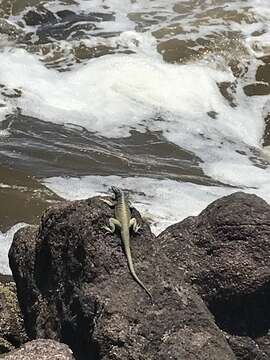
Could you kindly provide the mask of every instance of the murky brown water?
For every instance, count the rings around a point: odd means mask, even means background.
[[[158,132],[139,133],[134,130],[128,138],[113,139],[109,140],[80,128],[51,124],[17,114],[1,124],[5,128],[9,128],[10,136],[0,139],[1,150],[0,155],[1,168],[0,173],[0,182],[4,187],[0,186],[1,208],[0,212],[1,224],[0,230],[5,230],[15,223],[20,222],[35,223],[38,217],[49,204],[54,201],[59,201],[58,197],[41,185],[39,179],[52,176],[68,176],[100,175],[145,176],[176,179],[193,182],[200,184],[215,184],[216,182],[204,174],[199,165],[201,161],[195,155],[169,142]]]
[[[3,232],[7,231],[15,223],[21,222],[32,223],[37,223],[41,213],[48,207],[48,201],[51,203],[60,199],[57,196],[46,189],[30,174],[26,172],[8,168],[1,166],[0,171],[0,201],[1,205],[0,210],[1,226],[0,230]]]

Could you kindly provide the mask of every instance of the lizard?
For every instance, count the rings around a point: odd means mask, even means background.
[[[145,291],[148,295],[152,302],[152,296],[150,292],[136,274],[133,263],[130,246],[130,229],[131,227],[136,234],[140,228],[140,226],[137,222],[136,218],[131,218],[131,206],[129,201],[122,190],[112,185],[111,189],[114,193],[115,201],[113,202],[106,199],[101,200],[115,209],[115,217],[109,219],[109,223],[110,227],[104,226],[102,227],[110,233],[114,233],[117,226],[120,230],[124,249],[127,259],[129,269],[132,276],[135,280]]]

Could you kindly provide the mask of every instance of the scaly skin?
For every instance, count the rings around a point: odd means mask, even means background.
[[[136,218],[131,218],[130,205],[123,192],[119,189],[115,187],[112,187],[115,197],[115,203],[106,200],[102,200],[110,206],[114,206],[115,210],[115,218],[110,218],[109,221],[110,227],[103,227],[108,231],[113,234],[115,230],[115,226],[119,226],[121,233],[121,237],[123,242],[124,248],[128,263],[129,269],[131,274],[135,280],[146,292],[152,301],[152,296],[145,286],[136,274],[133,264],[130,246],[130,226],[136,234],[140,227],[137,223]]]

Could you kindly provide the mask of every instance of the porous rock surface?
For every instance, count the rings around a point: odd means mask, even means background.
[[[172,247],[175,251],[173,262],[174,261],[183,272],[185,282],[193,285],[199,294],[204,300],[215,317],[218,326],[230,334],[229,342],[238,359],[270,359],[270,306],[270,206],[262,199],[254,195],[238,192],[217,200],[211,204],[197,217],[190,217],[179,223],[171,226],[164,231],[158,238],[156,251],[165,253],[170,256]]]
[[[24,328],[22,316],[20,310],[18,303],[15,284],[11,282],[5,283],[0,283],[0,354],[7,352],[14,349],[24,343],[27,339],[26,333]]]
[[[23,312],[27,331],[30,338],[50,338],[69,344],[77,359],[171,360],[235,360],[236,356],[231,349],[224,335],[215,324],[213,317],[200,297],[189,283],[185,281],[187,268],[180,261],[179,252],[185,251],[185,242],[170,240],[164,235],[158,239],[152,234],[148,225],[144,223],[137,211],[133,208],[133,214],[142,226],[142,230],[138,234],[130,236],[134,263],[137,274],[153,295],[153,304],[145,292],[131,277],[118,233],[106,235],[102,227],[108,224],[109,217],[113,216],[113,211],[97,197],[91,199],[60,204],[49,209],[42,218],[40,226],[21,229],[14,238],[9,255],[11,268],[17,285],[19,302]],[[189,255],[191,264],[197,260]]]
[[[21,348],[11,352],[3,357],[6,360],[74,360],[72,352],[67,345],[59,343],[53,340],[45,339],[37,339],[39,340],[34,340],[27,343],[21,347]]]
[[[237,359],[242,360],[268,360],[270,359],[269,348],[269,343],[268,346],[268,350],[263,347],[263,344],[258,344],[258,339],[256,343],[256,341],[247,336],[235,336],[227,334],[227,339],[230,346],[234,352],[236,356]]]

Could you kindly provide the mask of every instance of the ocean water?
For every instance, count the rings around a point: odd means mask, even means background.
[[[196,215],[218,197],[240,190],[257,194],[270,203],[270,96],[270,11],[268,0],[165,0],[82,0],[40,1],[2,0],[0,4],[0,175],[0,193],[2,208],[0,212],[0,246],[3,251],[0,260],[0,272],[9,273],[7,253],[15,231],[24,224],[36,224],[43,210],[52,203],[66,199],[78,199],[101,194],[107,194],[111,185],[117,185],[130,193],[131,200],[149,222],[157,234],[169,225],[191,215]]]

